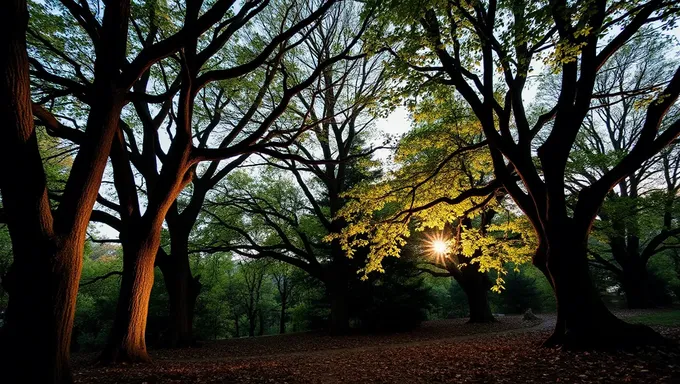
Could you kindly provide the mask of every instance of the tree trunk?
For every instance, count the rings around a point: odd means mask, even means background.
[[[467,289],[463,288],[467,296],[470,315],[469,323],[482,323],[495,322],[496,320],[493,315],[488,300],[488,292],[489,288],[485,286],[484,287],[476,286]]]
[[[2,353],[0,354],[3,382],[72,383],[69,358],[72,330],[80,271],[82,264],[82,248],[73,246],[73,242],[66,244],[57,250],[46,242],[35,247],[35,238],[25,238],[25,243],[13,235],[13,243],[16,260],[6,278],[10,295],[5,322],[0,339],[2,343]],[[31,248],[36,252],[30,255],[20,254]],[[31,279],[21,278],[30,275]]]
[[[325,272],[325,281],[326,287],[330,301],[330,317],[329,332],[333,335],[343,335],[348,334],[350,330],[349,319],[349,280],[352,276],[349,260],[339,244],[335,239],[331,245],[331,262]]]
[[[664,341],[662,337],[646,326],[628,324],[614,316],[606,307],[598,295],[590,277],[586,253],[586,246],[575,237],[570,237],[565,229],[561,235],[549,240],[547,265],[553,284],[557,300],[558,320],[554,333],[549,340],[549,344],[562,345],[567,348],[574,349],[608,348],[660,343]]]
[[[263,336],[265,332],[265,317],[264,313],[261,309],[259,310],[258,311],[259,325],[258,336]]]
[[[71,236],[61,242],[56,239],[45,177],[36,136],[31,104],[28,57],[26,49],[26,31],[28,20],[27,3],[21,0],[10,0],[0,3],[0,22],[2,30],[0,37],[0,129],[0,188],[13,250],[13,263],[3,283],[9,294],[9,300],[4,326],[0,331],[0,372],[3,382],[72,383],[69,360],[69,349],[82,256],[82,247],[78,247],[79,236]],[[81,228],[77,228],[69,233],[78,234]]]
[[[123,241],[124,262],[122,279],[115,319],[108,343],[101,357],[101,361],[105,363],[128,362],[150,362],[146,348],[145,335],[149,300],[154,278],[154,266],[155,258],[160,242],[160,228],[154,228],[146,231],[129,232],[130,242]],[[143,223],[140,227],[144,227]]]
[[[0,188],[15,259],[4,284],[10,294],[5,324],[0,333],[0,370],[4,382],[72,383],[69,360],[70,346],[77,294],[82,264],[85,235],[91,211],[95,201],[122,106],[122,99],[116,93],[110,78],[104,81],[111,66],[105,66],[95,76],[99,81],[94,88],[99,97],[88,117],[86,138],[81,145],[71,170],[57,214],[52,215],[33,119],[29,80],[29,70],[25,36],[28,20],[27,4],[22,0],[8,0],[0,3],[0,53],[0,136],[0,161],[4,166],[0,173]],[[107,29],[101,32],[104,40],[121,37],[115,33],[126,30],[127,3],[121,2],[107,8]],[[107,52],[114,57],[118,49],[112,49]]]
[[[193,336],[193,322],[195,305],[202,286],[198,277],[193,277],[190,269],[188,253],[188,243],[189,231],[174,231],[170,229],[171,242],[171,254],[163,256],[157,263],[160,268],[168,294],[169,304],[169,327],[165,342],[168,347],[183,347],[195,344],[195,340]]]
[[[649,291],[649,277],[646,264],[630,262],[623,266],[623,273],[622,286],[626,300],[627,306],[630,309],[634,309],[651,308],[655,307]]]
[[[279,333],[281,334],[285,334],[286,332],[286,316],[287,306],[286,299],[282,296],[282,300],[280,316]]]
[[[350,329],[349,322],[348,297],[348,289],[346,281],[335,281],[329,293],[331,304],[331,308],[329,330],[332,335],[344,335],[348,333]]]
[[[249,323],[249,337],[253,337],[255,336],[255,332],[257,320],[255,313],[251,313],[248,317]]]
[[[465,293],[467,298],[470,316],[469,323],[486,323],[496,321],[491,310],[488,298],[488,292],[492,285],[487,275],[479,270],[478,264],[474,263],[469,263],[464,267],[459,269],[459,272],[452,274]]]

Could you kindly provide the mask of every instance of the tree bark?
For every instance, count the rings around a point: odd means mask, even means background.
[[[469,323],[484,323],[495,322],[496,320],[493,315],[488,300],[488,294],[489,288],[487,284],[481,284],[474,282],[476,283],[468,283],[467,286],[462,286],[468,300],[469,311],[470,313]]]
[[[548,341],[550,345],[561,345],[570,349],[582,349],[622,347],[637,345],[663,343],[663,338],[646,326],[628,324],[614,316],[606,307],[600,298],[593,284],[589,273],[585,242],[578,240],[585,237],[572,236],[565,227],[561,233],[548,239],[547,267],[553,284],[557,300],[558,320],[554,333]]]
[[[88,116],[86,136],[75,159],[57,212],[53,215],[47,195],[47,187],[34,126],[29,81],[29,70],[25,36],[28,20],[27,4],[22,0],[11,0],[0,3],[0,71],[3,75],[0,81],[0,160],[5,166],[0,171],[0,187],[14,254],[14,262],[4,283],[10,295],[5,326],[0,335],[0,369],[4,382],[72,383],[69,360],[70,346],[78,286],[81,271],[86,230],[105,167],[110,147],[123,103],[121,94],[116,90],[112,77],[116,54],[125,50],[129,3],[122,1],[106,8],[101,41],[118,43],[105,53],[97,54],[94,93],[97,99]]]
[[[123,241],[124,262],[122,279],[115,319],[108,343],[100,358],[103,363],[129,362],[150,362],[146,347],[145,336],[149,300],[154,278],[154,264],[157,251],[160,244],[160,227],[151,228],[142,224],[138,230],[129,232],[130,241]]]
[[[330,308],[329,331],[331,335],[344,335],[349,333],[350,329],[349,318],[349,280],[351,277],[351,270],[349,260],[336,239],[331,244],[331,259],[324,274],[324,281],[330,301]],[[340,225],[336,220],[335,225]]]
[[[181,231],[170,226],[171,248],[171,254],[158,259],[157,264],[161,271],[168,294],[169,304],[169,326],[165,341],[167,347],[184,347],[194,345],[196,340],[193,335],[193,322],[195,305],[202,286],[198,277],[193,277],[190,269],[188,251],[189,231]]]

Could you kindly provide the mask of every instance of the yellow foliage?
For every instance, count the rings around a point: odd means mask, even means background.
[[[349,223],[342,233],[331,234],[326,240],[338,240],[350,258],[358,248],[368,247],[368,260],[362,271],[365,275],[373,271],[383,272],[382,261],[385,257],[399,257],[401,251],[413,231],[440,230],[448,223],[454,223],[465,218],[473,219],[490,208],[510,218],[502,223],[494,223],[483,233],[479,229],[468,228],[462,233],[459,248],[464,256],[473,257],[472,262],[478,263],[482,271],[497,270],[498,274],[495,289],[501,290],[507,262],[517,265],[529,261],[534,248],[531,226],[508,211],[496,196],[471,197],[454,204],[444,202],[432,204],[442,199],[458,199],[460,194],[472,188],[478,188],[487,184],[492,176],[492,165],[488,148],[482,147],[466,150],[471,145],[478,143],[482,136],[479,123],[471,119],[464,109],[456,107],[448,97],[432,97],[419,103],[411,112],[416,123],[414,129],[402,139],[394,157],[397,167],[378,182],[359,185],[347,193],[348,202],[338,215]]]

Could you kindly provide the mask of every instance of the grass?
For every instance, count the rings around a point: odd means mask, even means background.
[[[641,323],[646,325],[667,326],[680,326],[680,310],[674,310],[668,311],[658,312],[634,316],[627,319],[626,320],[633,323]]]

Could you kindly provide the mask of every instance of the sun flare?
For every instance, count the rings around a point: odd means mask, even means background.
[[[443,254],[447,253],[448,249],[448,247],[445,241],[441,240],[436,240],[432,242],[432,249],[435,253],[439,254]]]
[[[445,264],[445,260],[448,256],[451,251],[451,247],[450,240],[444,237],[442,233],[428,236],[427,247],[429,254],[440,263]]]

